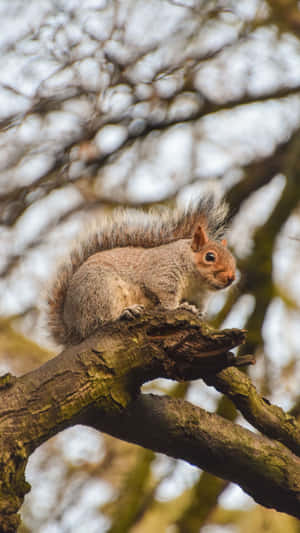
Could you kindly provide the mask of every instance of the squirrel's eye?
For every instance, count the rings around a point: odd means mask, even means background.
[[[212,252],[207,252],[205,256],[205,260],[209,262],[214,262],[216,258],[214,253]]]

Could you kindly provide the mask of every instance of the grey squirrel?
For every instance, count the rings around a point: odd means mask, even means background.
[[[166,209],[147,213],[136,210],[117,211],[111,219],[103,220],[98,230],[87,236],[84,241],[75,247],[68,258],[59,269],[48,298],[49,314],[49,325],[53,338],[61,345],[75,344],[86,338],[103,324],[124,317],[138,316],[144,309],[159,305],[166,309],[174,309],[182,306],[200,314],[204,311],[211,293],[229,286],[235,278],[235,261],[224,240],[225,225],[228,209],[224,202],[217,203],[211,194],[200,199],[187,209]]]

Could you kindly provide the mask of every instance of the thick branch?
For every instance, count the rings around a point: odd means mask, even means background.
[[[237,483],[259,503],[300,518],[300,460],[280,443],[254,433],[215,414],[210,413],[183,400],[149,395],[142,395],[120,415],[98,419],[96,411],[89,414],[84,421],[93,427],[109,433],[117,437],[174,457],[183,459],[217,476]]]
[[[140,396],[139,389],[141,384],[157,377],[167,377],[175,379],[195,379],[214,374],[229,366],[247,362],[248,358],[236,359],[228,350],[244,341],[244,333],[239,330],[213,331],[188,311],[178,310],[172,312],[147,315],[132,323],[120,322],[102,328],[100,332],[80,345],[71,347],[36,370],[16,379],[4,378],[2,384],[0,410],[0,531],[15,531],[18,520],[16,514],[28,489],[24,479],[24,472],[28,457],[40,444],[63,429],[78,423],[88,424],[111,434],[154,450],[185,459],[219,476],[238,483],[259,502],[299,517],[300,460],[283,445],[252,433],[214,414],[210,414],[187,403],[172,399]]]

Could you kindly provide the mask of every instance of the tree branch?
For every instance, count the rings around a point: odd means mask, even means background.
[[[300,457],[300,426],[295,417],[288,413],[286,413],[279,407],[275,405],[271,405],[267,399],[260,396],[248,376],[231,367],[223,370],[216,375],[211,375],[204,379],[207,384],[213,386],[219,391],[227,395],[234,403],[236,407],[253,426],[270,438],[278,440],[286,446],[293,452]]]
[[[97,429],[108,432],[114,436],[171,456],[183,459],[213,474],[238,484],[259,503],[300,518],[300,459],[280,443],[254,433],[215,414],[210,413],[183,400],[151,395],[141,395],[120,415],[98,419],[96,413],[91,413],[84,422]]]
[[[244,341],[244,331],[234,330],[214,331],[188,311],[178,310],[145,315],[133,322],[120,321],[102,328],[98,333],[81,344],[69,348],[37,369],[19,378],[6,375],[0,384],[0,532],[15,532],[19,520],[17,513],[29,488],[25,481],[24,473],[28,458],[37,446],[64,428],[80,423],[89,425],[123,439],[175,457],[180,457],[223,478],[239,484],[260,503],[300,517],[300,460],[281,443],[255,434],[214,414],[208,413],[181,400],[140,394],[140,385],[159,376],[180,380],[207,378],[230,366],[236,366],[253,361],[249,356],[237,358],[227,351]]]

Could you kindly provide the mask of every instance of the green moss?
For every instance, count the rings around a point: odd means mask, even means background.
[[[3,389],[7,388],[11,386],[15,383],[17,378],[13,375],[11,373],[7,373],[1,376],[0,377],[0,390]]]

